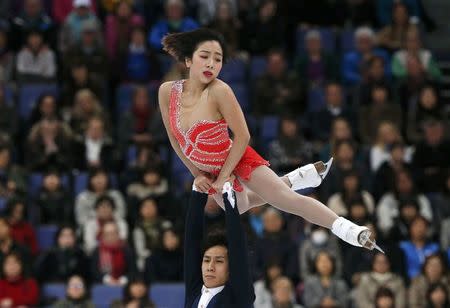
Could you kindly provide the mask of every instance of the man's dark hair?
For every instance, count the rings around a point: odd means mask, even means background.
[[[226,235],[224,231],[222,230],[216,229],[218,230],[212,230],[207,236],[204,241],[202,249],[202,256],[204,255],[207,250],[215,246],[222,246],[228,248],[228,243]]]

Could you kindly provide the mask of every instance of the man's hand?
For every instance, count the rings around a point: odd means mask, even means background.
[[[205,174],[204,173],[200,173],[194,180],[194,185],[198,191],[202,192],[203,193],[207,193],[211,187],[211,186],[213,182],[211,178]]]

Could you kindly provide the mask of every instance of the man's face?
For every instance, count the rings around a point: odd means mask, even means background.
[[[204,285],[208,288],[213,288],[225,285],[228,280],[229,274],[228,255],[228,251],[226,247],[222,246],[213,246],[206,251],[203,257],[202,266],[202,273]]]

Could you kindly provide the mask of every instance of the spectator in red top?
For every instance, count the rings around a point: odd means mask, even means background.
[[[35,231],[29,222],[26,221],[26,208],[24,202],[20,200],[16,200],[12,199],[8,204],[5,210],[6,216],[11,229],[11,234],[13,239],[19,243],[28,247],[33,255],[37,254],[39,250]]]
[[[92,273],[95,281],[110,285],[115,285],[124,286],[128,281],[128,277],[136,271],[135,259],[130,248],[128,246],[125,241],[121,239],[118,226],[115,222],[111,221],[104,224],[102,228],[101,236],[99,242],[99,247],[94,252],[92,258]]]
[[[145,25],[143,17],[134,13],[131,4],[127,1],[120,1],[116,7],[114,14],[111,14],[106,17],[105,28],[105,35],[106,47],[108,55],[111,60],[115,60],[117,56],[126,52],[130,38],[130,34],[133,27],[141,27]]]
[[[23,272],[23,263],[19,255],[14,253],[11,253],[5,257],[2,267],[2,279],[0,279],[0,307],[4,308],[15,307],[34,307],[38,304],[39,294],[38,286],[35,280],[31,278],[24,277]]]

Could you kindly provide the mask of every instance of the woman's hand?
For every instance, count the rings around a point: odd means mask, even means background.
[[[212,179],[206,174],[204,173],[200,173],[194,180],[194,185],[198,191],[202,192],[203,193],[208,193],[209,189],[211,188],[211,184],[213,183]]]
[[[225,182],[229,182],[232,184],[234,181],[235,177],[232,173],[232,175],[225,177],[219,175],[213,183],[212,182],[212,187],[215,191],[215,193],[222,193],[223,187],[225,183]]]

